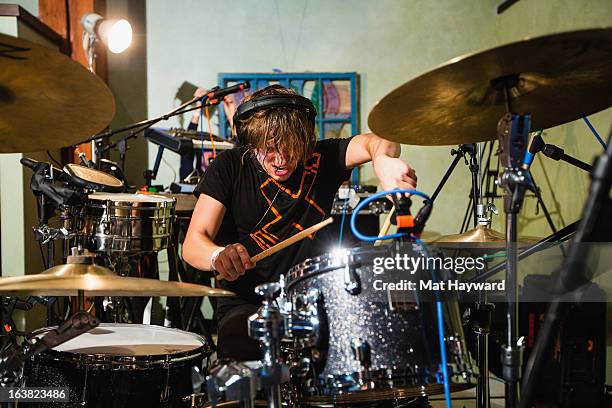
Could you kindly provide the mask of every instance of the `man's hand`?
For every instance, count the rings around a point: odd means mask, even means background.
[[[380,155],[372,160],[374,172],[381,183],[382,190],[403,189],[415,189],[417,185],[417,177],[415,171],[407,164],[398,158],[392,157],[385,155]]]
[[[245,247],[242,244],[236,243],[227,246],[218,254],[212,266],[219,273],[219,277],[228,281],[234,281],[244,274],[246,270],[251,269],[256,265],[250,261],[250,257]]]

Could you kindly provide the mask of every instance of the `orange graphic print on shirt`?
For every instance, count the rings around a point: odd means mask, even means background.
[[[272,219],[266,223],[259,229],[250,233],[250,236],[263,251],[300,231],[322,220],[325,215],[324,211],[312,198],[312,189],[316,181],[321,157],[320,153],[313,153],[304,165],[298,189],[294,191],[271,178],[267,178],[259,187],[261,193],[269,206]],[[278,204],[272,202],[277,192],[285,198],[290,200],[290,204],[284,208],[279,208]],[[288,217],[295,220],[289,224],[278,222]],[[314,233],[308,237],[313,240]],[[283,231],[280,226],[284,227]]]

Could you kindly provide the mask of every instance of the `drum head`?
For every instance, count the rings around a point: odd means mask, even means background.
[[[64,169],[72,178],[72,179],[78,186],[88,188],[95,191],[114,192],[119,192],[123,190],[124,184],[122,181],[111,175],[102,171],[75,164],[67,164]]]
[[[154,203],[168,203],[175,202],[175,199],[171,197],[166,197],[161,195],[151,194],[139,194],[119,193],[92,193],[87,197],[91,200],[103,201],[124,202],[131,202]]]
[[[207,345],[205,340],[196,334],[158,326],[134,324],[102,324],[96,328],[58,346],[53,349],[58,352],[93,355],[141,357],[156,355],[168,355],[193,352]],[[41,338],[46,332],[36,335]]]

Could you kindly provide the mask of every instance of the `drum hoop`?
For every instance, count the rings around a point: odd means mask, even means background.
[[[286,281],[287,290],[290,290],[293,286],[302,281],[319,275],[328,272],[349,266],[359,267],[364,261],[378,254],[382,255],[389,252],[388,246],[381,246],[379,247],[369,247],[349,249],[340,254],[333,252],[329,252],[314,258],[310,258],[294,266],[288,271]]]
[[[150,198],[154,198],[158,200],[154,200],[150,201],[130,200],[126,197],[131,194],[121,193],[116,194],[123,197],[120,199],[113,199],[111,193],[97,194],[92,194],[87,195],[87,200],[96,202],[127,203],[123,205],[130,206],[131,203],[154,204],[170,204],[174,205],[176,202],[176,198],[153,194],[147,194],[146,196]],[[133,194],[135,196],[137,195]]]
[[[33,360],[40,359],[72,364],[78,366],[85,365],[92,368],[119,370],[143,370],[158,366],[164,367],[168,367],[199,358],[204,357],[206,353],[211,351],[209,345],[204,338],[194,333],[183,331],[179,329],[162,327],[150,326],[165,331],[171,331],[182,334],[186,334],[199,340],[202,344],[194,349],[170,354],[156,354],[137,356],[130,356],[110,355],[98,353],[82,353],[49,349],[42,353],[32,357]],[[107,323],[98,327],[122,327],[149,326],[147,325],[123,324],[120,323]],[[53,327],[44,327],[32,333],[29,338],[53,329]]]

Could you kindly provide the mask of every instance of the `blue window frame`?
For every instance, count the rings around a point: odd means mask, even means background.
[[[350,135],[360,134],[359,117],[360,119],[358,94],[359,78],[358,73],[347,73],[219,73],[218,78],[218,85],[223,88],[239,82],[247,82],[251,85],[249,93],[277,82],[282,85],[293,89],[300,94],[310,97],[317,108],[318,113],[316,125],[319,138],[322,139],[336,131],[340,133],[345,125],[350,125]],[[220,137],[229,138],[231,133],[227,123],[223,109],[218,109],[220,117]],[[359,178],[357,168],[352,173],[352,184],[358,184]],[[337,85],[342,84],[341,88],[349,92],[348,98],[339,94]],[[305,95],[306,85],[312,85],[311,94]]]

